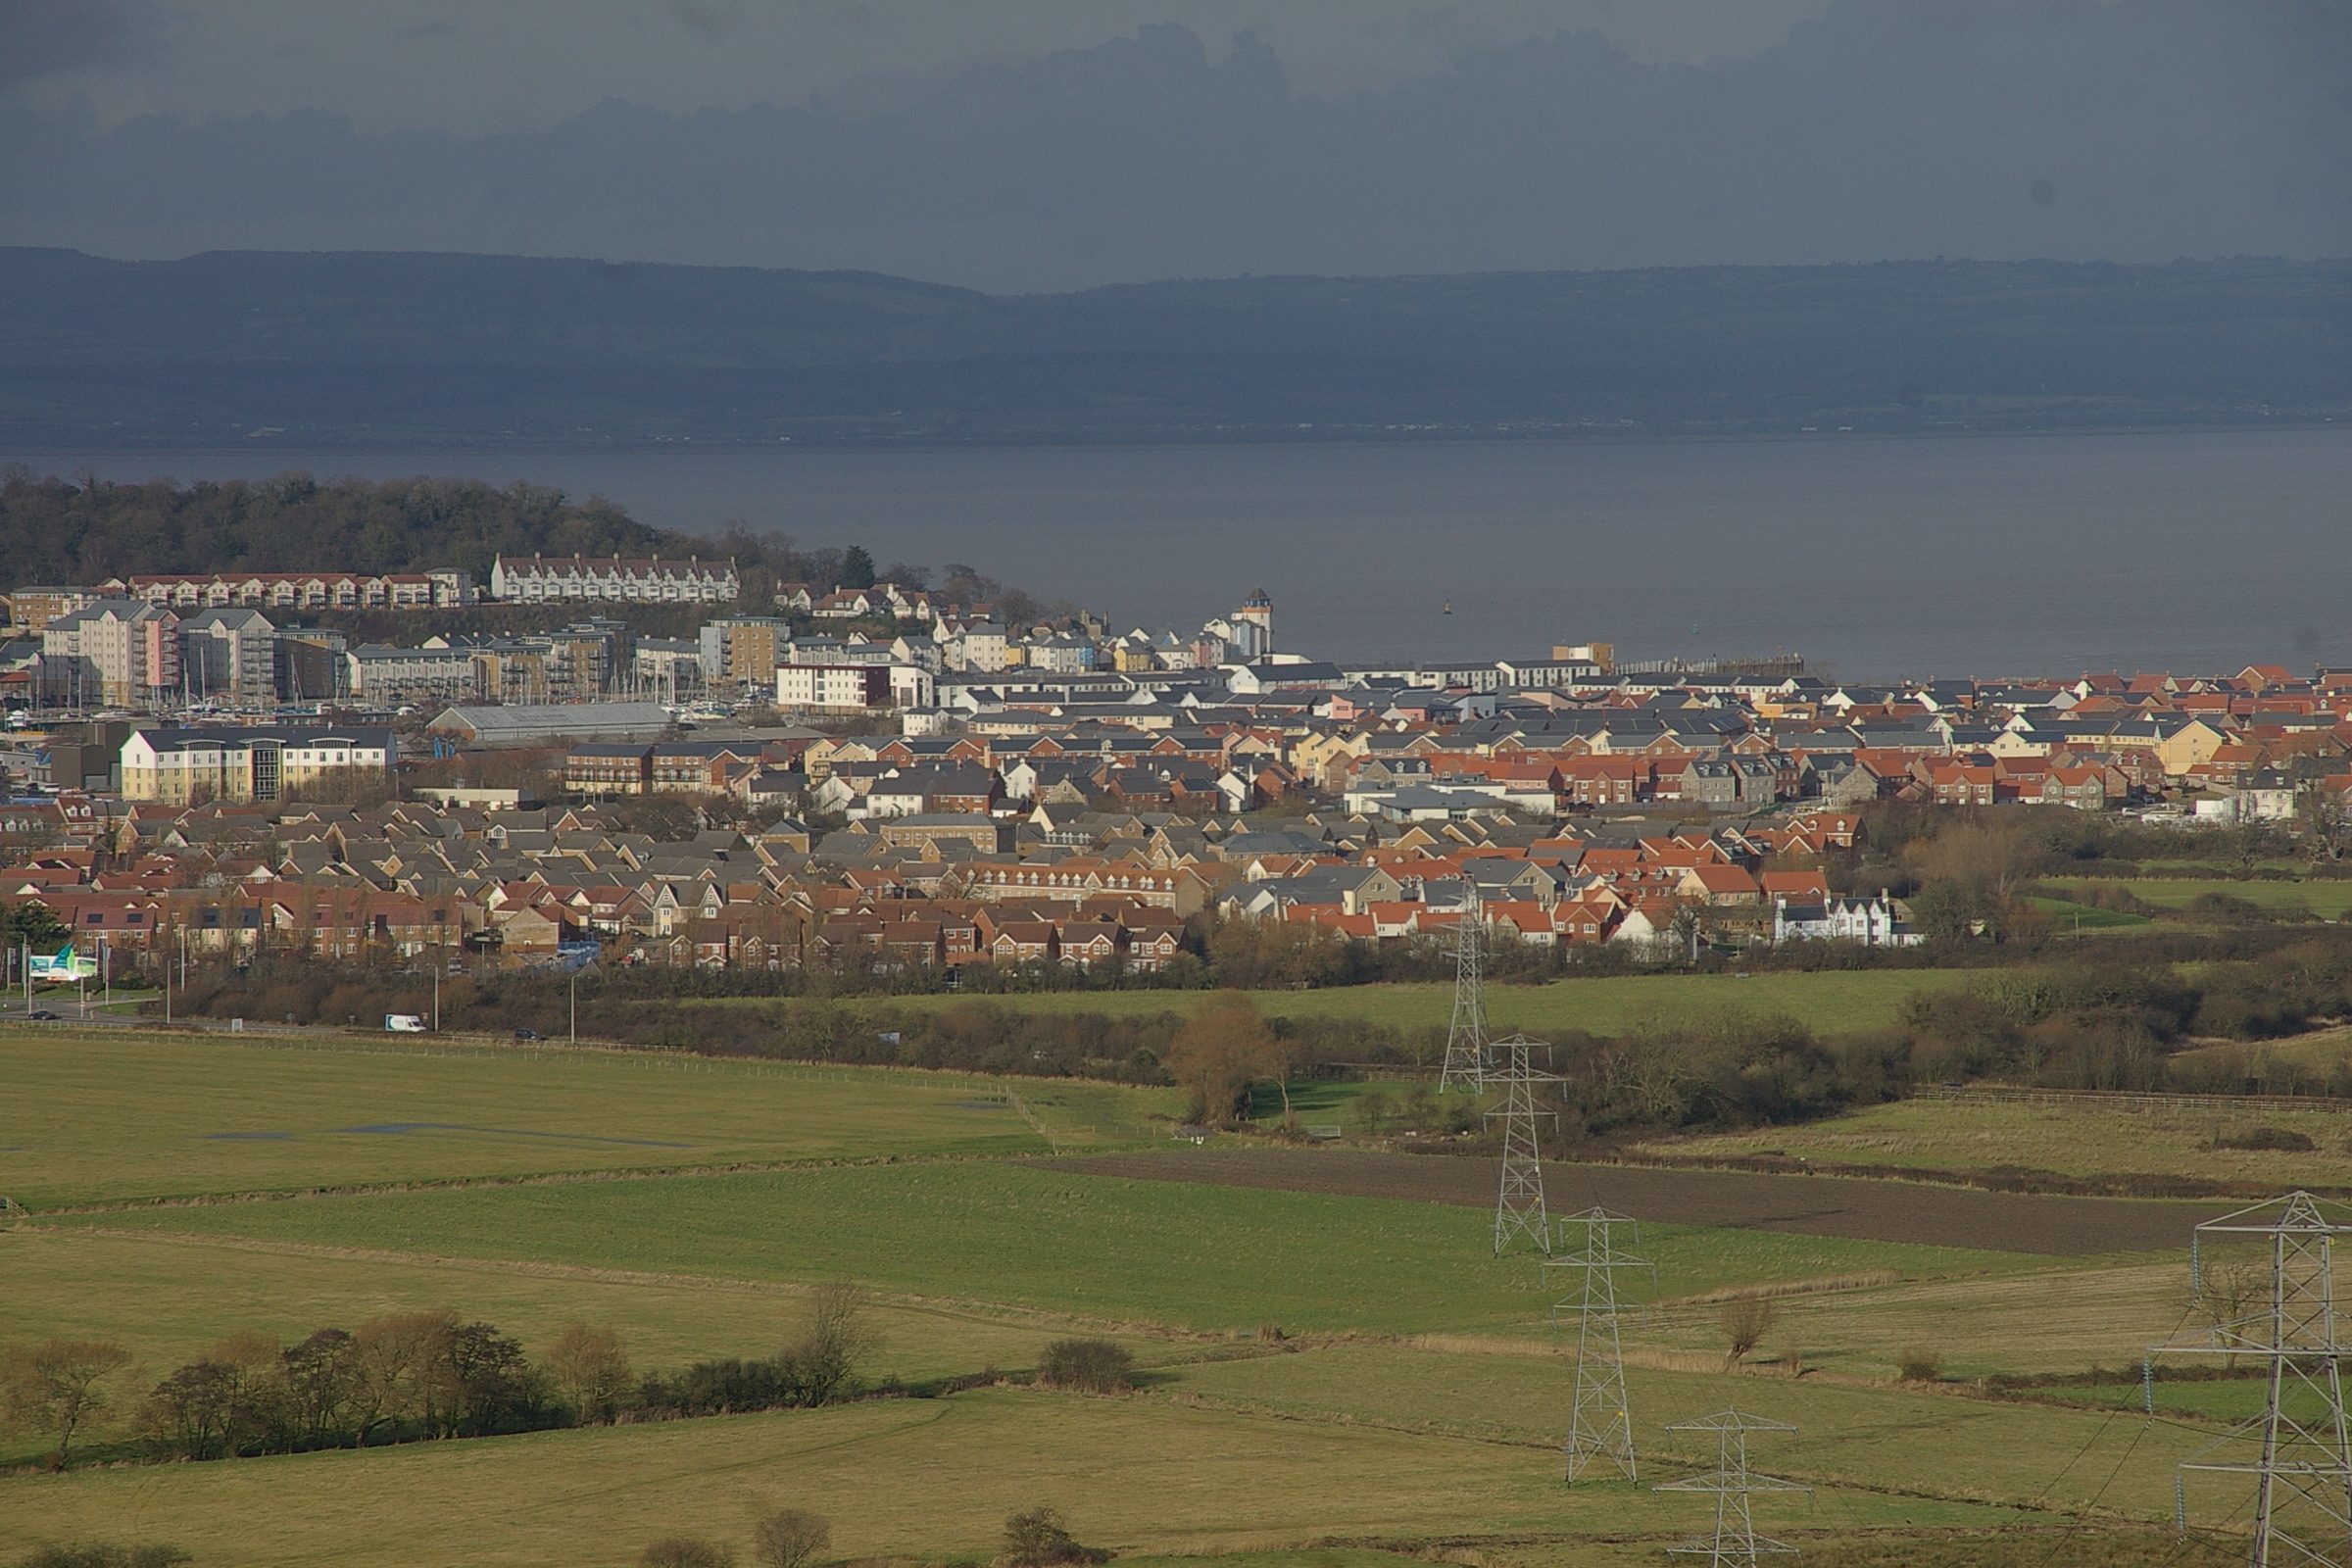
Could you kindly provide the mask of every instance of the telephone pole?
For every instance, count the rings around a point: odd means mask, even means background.
[[[1711,1494],[1716,1501],[1713,1533],[1666,1549],[1672,1554],[1700,1557],[1713,1565],[1753,1565],[1766,1555],[1795,1554],[1798,1548],[1754,1533],[1749,1498],[1757,1493],[1809,1493],[1809,1488],[1749,1470],[1746,1442],[1752,1433],[1794,1434],[1795,1426],[1728,1409],[1712,1415],[1665,1427],[1668,1432],[1713,1434],[1718,1451],[1714,1469],[1687,1479],[1658,1486],[1655,1491]]]
[[[1499,1256],[1513,1236],[1526,1235],[1546,1255],[1552,1251],[1538,1136],[1538,1121],[1552,1114],[1537,1110],[1534,1086],[1540,1079],[1532,1068],[1530,1051],[1540,1043],[1518,1034],[1488,1045],[1487,1087],[1500,1086],[1500,1100],[1485,1115],[1502,1122],[1502,1149],[1498,1195],[1494,1223],[1494,1252]]]
[[[2261,1244],[2269,1276],[2266,1292],[2245,1316],[2215,1324],[2203,1341],[2157,1348],[2157,1352],[2245,1356],[2263,1364],[2267,1386],[2263,1411],[2181,1463],[2180,1469],[2249,1475],[2256,1480],[2250,1561],[2255,1566],[2352,1563],[2352,1439],[2343,1395],[2340,1365],[2352,1347],[2337,1338],[2331,1258],[2334,1238],[2352,1234],[2352,1224],[2328,1215],[2346,1210],[2298,1191],[2196,1226],[2191,1284],[2202,1295],[2206,1239],[2244,1238]]]
[[[1595,1206],[1562,1220],[1563,1228],[1582,1227],[1584,1242],[1578,1250],[1547,1259],[1543,1267],[1573,1272],[1569,1294],[1553,1303],[1552,1317],[1555,1328],[1566,1315],[1577,1319],[1577,1344],[1570,1426],[1565,1445],[1565,1480],[1573,1485],[1591,1470],[1609,1469],[1627,1481],[1638,1481],[1634,1437],[1622,1361],[1619,1323],[1621,1306],[1616,1277],[1618,1271],[1648,1271],[1654,1284],[1654,1266],[1614,1247],[1612,1232],[1622,1226],[1638,1237],[1637,1221]]]
[[[1478,1092],[1485,1088],[1489,1064],[1488,1023],[1483,1004],[1483,909],[1473,886],[1454,925],[1456,976],[1453,1006],[1439,1089],[1440,1094],[1455,1091]]]

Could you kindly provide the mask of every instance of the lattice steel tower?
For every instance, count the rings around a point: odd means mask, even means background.
[[[1751,1433],[1794,1434],[1795,1426],[1744,1414],[1734,1408],[1692,1421],[1668,1425],[1666,1431],[1713,1434],[1718,1446],[1715,1469],[1690,1478],[1658,1486],[1655,1491],[1705,1493],[1715,1496],[1715,1520],[1712,1534],[1667,1548],[1673,1554],[1700,1557],[1715,1565],[1752,1565],[1765,1555],[1795,1554],[1797,1548],[1754,1532],[1748,1498],[1758,1493],[1807,1493],[1811,1488],[1750,1471],[1746,1443]]]
[[[1455,924],[1456,981],[1452,1012],[1439,1089],[1441,1094],[1453,1091],[1478,1092],[1485,1088],[1490,1054],[1487,1019],[1483,1003],[1483,908],[1473,887]]]
[[[1554,1327],[1567,1315],[1577,1319],[1577,1348],[1570,1426],[1565,1445],[1565,1480],[1572,1484],[1593,1470],[1611,1470],[1627,1481],[1638,1480],[1634,1436],[1622,1363],[1619,1325],[1621,1302],[1616,1277],[1618,1272],[1649,1271],[1654,1284],[1654,1268],[1646,1261],[1615,1249],[1612,1232],[1621,1226],[1639,1236],[1636,1221],[1596,1206],[1562,1220],[1562,1229],[1583,1228],[1583,1247],[1546,1260],[1544,1268],[1571,1272],[1570,1293],[1552,1305]]]
[[[2263,1412],[2182,1462],[2181,1469],[2253,1475],[2256,1485],[2250,1561],[2258,1568],[2279,1565],[2352,1565],[2352,1431],[2348,1431],[2340,1366],[2352,1348],[2338,1339],[2332,1282],[2333,1239],[2352,1234],[2352,1224],[2328,1215],[2348,1211],[2299,1191],[2196,1226],[2191,1277],[2201,1294],[2205,1240],[2234,1237],[2260,1240],[2269,1276],[2266,1296],[2245,1316],[2215,1324],[2207,1340],[2158,1348],[2159,1352],[2246,1356],[2264,1363],[2268,1388]]]
[[[1540,1153],[1538,1122],[1553,1113],[1537,1110],[1534,1085],[1551,1077],[1534,1073],[1530,1053],[1539,1043],[1519,1034],[1489,1043],[1487,1086],[1500,1089],[1499,1101],[1485,1113],[1489,1119],[1502,1122],[1502,1150],[1498,1195],[1494,1223],[1494,1251],[1499,1256],[1513,1237],[1525,1235],[1546,1255],[1552,1250]]]

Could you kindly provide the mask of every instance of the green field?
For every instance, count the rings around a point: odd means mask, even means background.
[[[0,1473],[0,1561],[38,1541],[78,1537],[174,1541],[204,1568],[626,1565],[653,1537],[692,1531],[743,1549],[760,1508],[808,1504],[833,1520],[832,1557],[914,1565],[985,1562],[1004,1514],[1039,1502],[1061,1506],[1081,1538],[1151,1568],[1403,1568],[1433,1552],[1471,1568],[1628,1568],[1705,1523],[1705,1499],[1557,1479],[1572,1364],[1545,1309],[1567,1288],[1527,1253],[1493,1259],[1484,1210],[1383,1199],[1078,1174],[1031,1156],[1168,1113],[1173,1096],[1089,1085],[690,1062],[618,1054],[292,1046],[68,1035],[5,1036],[7,1188],[43,1205],[0,1227],[0,1344],[63,1333],[119,1340],[136,1359],[82,1452],[101,1462],[126,1455],[138,1392],[230,1331],[293,1335],[392,1310],[443,1306],[496,1323],[534,1349],[573,1320],[612,1326],[641,1371],[766,1350],[793,1332],[808,1285],[842,1278],[867,1286],[881,1345],[863,1372],[917,1386],[1034,1366],[1046,1340],[1079,1331],[1118,1337],[1145,1369],[1132,1395],[1089,1397],[1003,1384],[839,1407],[206,1463]],[[1733,1404],[1798,1424],[1798,1435],[1759,1445],[1757,1461],[1819,1490],[1759,1505],[1758,1521],[1832,1568],[2040,1562],[2087,1509],[2083,1563],[2184,1564],[2168,1533],[2173,1465],[2204,1433],[2135,1417],[2104,1384],[2019,1402],[1890,1381],[1897,1356],[1930,1349],[1950,1377],[2117,1367],[2183,1323],[2183,1255],[2067,1259],[2000,1250],[1645,1223],[1639,1251],[1658,1265],[1623,1327],[1646,1483],[1702,1458],[1662,1425]],[[1725,1369],[1717,1291],[1771,1291],[1775,1315],[1748,1372]],[[1632,1020],[1664,995],[1769,1009],[1754,981],[1590,984]],[[1366,1085],[1308,1091],[1302,1121],[1354,1123]],[[2185,1385],[2166,1409],[2192,1427],[2238,1385]],[[1932,975],[1773,977],[1878,984],[1884,1005]],[[59,1204],[166,1194],[197,1200],[73,1213]],[[37,1433],[0,1432],[0,1464],[41,1451]],[[2242,1497],[2208,1485],[2191,1511],[2221,1520]],[[338,1131],[409,1121],[447,1124],[394,1135]]]
[[[1491,984],[1484,993],[1490,1019],[1496,1028],[1534,1033],[1574,1030],[1609,1037],[1729,1013],[1792,1015],[1823,1035],[1876,1029],[1893,1022],[1904,999],[1916,992],[1960,986],[1971,978],[1969,971],[1905,969],[1708,975],[1692,974],[1579,978],[1535,985]],[[1307,990],[1245,992],[1263,1015],[1298,1018],[1359,1018],[1403,1029],[1446,1029],[1453,994],[1449,984],[1398,983]],[[1222,994],[1208,991],[1136,990],[893,997],[874,1005],[933,1009],[976,1003],[1040,1013],[1097,1013],[1112,1017],[1188,1014]],[[780,1009],[794,1004],[762,999],[723,999],[681,1005]]]
[[[1064,1146],[1095,1143],[1094,1130],[1141,1124],[1175,1107],[1173,1095],[1092,1084],[748,1062],[632,1053],[487,1048],[465,1052],[364,1040],[259,1043],[104,1031],[54,1033],[37,1028],[0,1030],[0,1076],[11,1102],[0,1149],[0,1196],[28,1206],[206,1194],[652,1167],[687,1167],[912,1154],[1045,1152],[1050,1143],[1020,1114],[1023,1105]]]
[[[2051,897],[2030,896],[2025,901],[2029,906],[2049,916],[2055,929],[2063,933],[2124,930],[2149,927],[2154,924],[2152,916],[2123,910],[2111,909]]]
[[[2274,1187],[2352,1185],[2352,1102],[2338,1108],[2285,1109],[2222,1104],[2186,1109],[1921,1099],[1877,1105],[1805,1125],[1655,1141],[1639,1147],[1642,1152],[1673,1155],[1729,1156],[1772,1153],[1806,1159],[1818,1167],[1887,1166],[1929,1170],[2032,1169],[2079,1177],[2192,1174],[2218,1181],[2240,1181]],[[2211,1148],[2260,1127],[2303,1133],[2317,1146],[2307,1153]]]
[[[2240,880],[2217,877],[2113,879],[2050,878],[2041,885],[2059,895],[2074,890],[2122,890],[2152,906],[2168,908],[2181,908],[2203,895],[2214,894],[2249,903],[2267,910],[2309,913],[2332,921],[2352,911],[2352,879],[2283,880]]]
[[[76,1332],[123,1343],[145,1367],[166,1369],[236,1331],[260,1331],[290,1342],[315,1329],[424,1305],[448,1305],[496,1323],[531,1348],[570,1322],[585,1321],[615,1328],[635,1364],[650,1369],[721,1353],[761,1354],[785,1341],[796,1325],[804,1291],[783,1282],[623,1272],[252,1244],[235,1239],[24,1230],[10,1233],[7,1245],[9,1290],[0,1294],[0,1343],[36,1338],[56,1330],[55,1302],[77,1302]],[[884,1301],[874,1308],[882,1341],[874,1374],[912,1383],[991,1366],[1016,1370],[1031,1366],[1043,1342],[1072,1326],[1061,1317],[1005,1306],[978,1308]],[[1149,1363],[1186,1352],[1193,1342],[1147,1334],[1124,1337],[1141,1360]]]
[[[985,1558],[1006,1513],[1041,1501],[1060,1505],[1083,1540],[1132,1551],[1198,1552],[1299,1544],[1307,1538],[1693,1529],[1704,1509],[1690,1499],[1668,1505],[1622,1484],[1568,1494],[1558,1485],[1548,1444],[1510,1447],[1392,1431],[1361,1422],[1288,1419],[1184,1406],[1163,1398],[1096,1399],[986,1391],[944,1400],[877,1402],[825,1411],[727,1418],[345,1453],[10,1479],[0,1501],[0,1547],[51,1537],[143,1530],[193,1548],[204,1565],[625,1564],[651,1537],[690,1530],[742,1544],[760,1507],[813,1505],[834,1521],[834,1555]],[[1785,1515],[1848,1526],[1992,1525],[2017,1517],[1998,1505],[1833,1492]],[[2091,1416],[2035,1412],[2059,1443],[2089,1431]]]
[[[2198,1047],[2176,1053],[2170,1060],[2188,1063],[2226,1059],[2243,1074],[2265,1081],[2277,1082],[2278,1066],[2290,1066],[2306,1074],[2329,1072],[2352,1061],[2352,1028],[2339,1026],[2317,1030],[2287,1039],[2258,1042],[2233,1042]]]
[[[1270,1320],[1293,1332],[1483,1330],[1530,1323],[1542,1298],[1537,1265],[1527,1256],[1491,1257],[1485,1212],[1425,1203],[1171,1182],[1122,1180],[993,1162],[956,1162],[414,1193],[146,1210],[62,1224],[669,1273],[800,1282],[855,1277],[890,1294],[929,1299],[984,1299],[1117,1322],[1161,1322],[1198,1330],[1251,1330]],[[1964,1275],[2032,1265],[2026,1255],[1783,1234],[1645,1226],[1643,1240],[1666,1294],[1886,1266],[1917,1276]]]
[[[2185,1257],[2140,1262],[2117,1260],[2100,1267],[2019,1269],[2001,1275],[1904,1281],[1862,1289],[1810,1292],[1779,1298],[1756,1359],[1761,1363],[1793,1354],[1804,1367],[1868,1378],[1886,1378],[1903,1355],[1919,1352],[1934,1358],[1946,1378],[1969,1379],[1995,1373],[2028,1374],[2078,1372],[2103,1365],[2134,1364],[2146,1348],[2204,1326],[2191,1307]],[[1721,1354],[1725,1346],[1719,1304],[1655,1305],[1641,1313],[1641,1343],[1694,1353]]]

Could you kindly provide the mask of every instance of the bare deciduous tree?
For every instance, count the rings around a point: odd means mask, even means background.
[[[611,1328],[575,1323],[564,1327],[543,1354],[542,1363],[556,1390],[581,1424],[610,1422],[631,1385],[631,1365],[617,1336]]]
[[[68,1461],[74,1437],[109,1407],[100,1384],[131,1362],[128,1350],[114,1342],[54,1339],[10,1349],[0,1360],[0,1408],[16,1421],[55,1442],[54,1464],[62,1469]]]
[[[1777,1316],[1774,1304],[1767,1298],[1750,1297],[1732,1299],[1724,1304],[1719,1320],[1727,1345],[1726,1365],[1734,1367],[1755,1349],[1772,1328]]]
[[[734,1554],[723,1547],[699,1538],[676,1536],[656,1540],[643,1548],[637,1560],[640,1568],[732,1568]]]
[[[1174,1079],[1197,1098],[1200,1115],[1210,1124],[1223,1125],[1233,1121],[1250,1084],[1271,1077],[1280,1081],[1284,1070],[1278,1042],[1247,998],[1239,993],[1221,994],[1186,1022],[1170,1044],[1166,1064]]]
[[[781,1353],[781,1362],[800,1389],[803,1401],[811,1406],[828,1403],[853,1388],[858,1364],[878,1349],[880,1337],[867,1318],[867,1292],[853,1283],[833,1283],[818,1287],[811,1295],[802,1335]]]
[[[758,1521],[754,1530],[753,1561],[760,1568],[803,1568],[830,1544],[830,1526],[826,1517],[806,1509],[786,1507],[770,1512]]]
[[[361,1324],[354,1332],[351,1361],[353,1424],[359,1446],[366,1446],[373,1430],[383,1422],[423,1415],[429,1365],[457,1323],[453,1312],[441,1310],[387,1314]]]
[[[2201,1266],[2198,1303],[2218,1345],[2227,1348],[2250,1344],[2245,1323],[2271,1289],[2271,1271],[2266,1263],[2252,1257],[2229,1257],[2205,1260]],[[2234,1368],[2237,1357],[2233,1353],[2225,1358],[2225,1366]]]
[[[1014,1512],[1005,1522],[1003,1548],[998,1559],[999,1568],[1055,1568],[1059,1565],[1099,1563],[1106,1559],[1107,1553],[1082,1545],[1075,1540],[1058,1510],[1047,1505]]]

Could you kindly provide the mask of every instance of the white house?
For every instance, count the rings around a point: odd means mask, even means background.
[[[1874,898],[1831,898],[1824,902],[1792,904],[1786,896],[1776,899],[1774,912],[1774,941],[1806,940],[1849,941],[1876,947],[1917,946],[1925,939],[1910,928],[1907,909],[1884,892]]]

